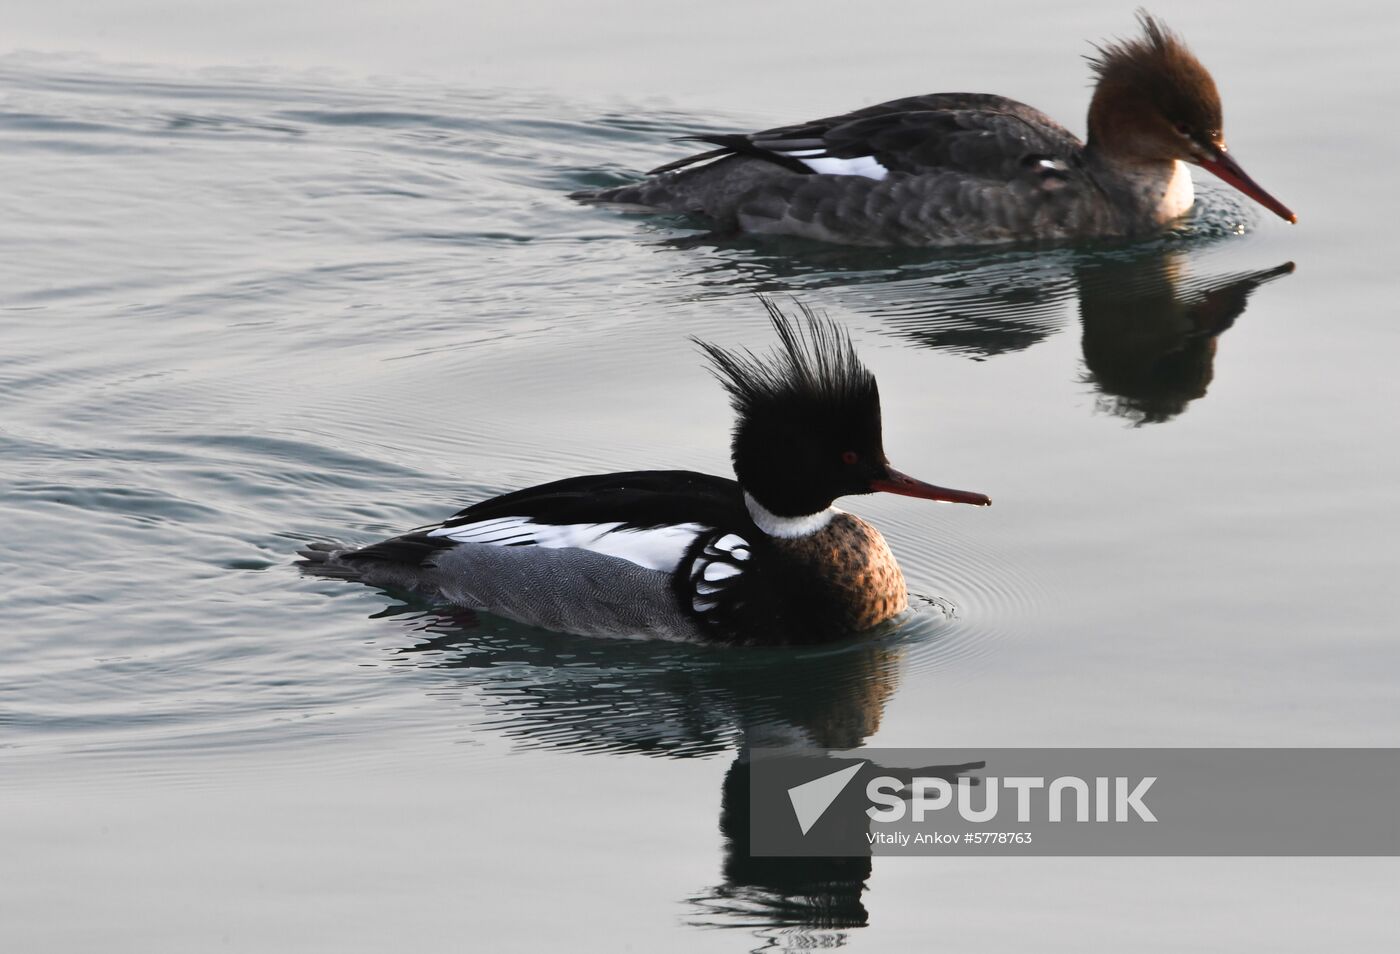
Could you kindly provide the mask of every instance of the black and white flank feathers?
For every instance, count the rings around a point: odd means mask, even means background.
[[[310,549],[302,553],[316,572],[433,597],[554,630],[596,635],[646,635],[667,638],[731,638],[730,629],[747,589],[742,575],[761,535],[747,516],[740,487],[732,480],[686,471],[644,471],[568,478],[496,497],[468,507],[444,522],[356,550]]]

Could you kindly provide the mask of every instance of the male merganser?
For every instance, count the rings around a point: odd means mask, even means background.
[[[638,184],[572,195],[582,201],[704,215],[725,229],[802,237],[843,244],[883,246],[940,246],[1136,235],[1159,229],[1189,211],[1195,198],[1187,163],[1199,165],[1291,223],[1296,216],[1251,179],[1226,150],[1220,98],[1211,75],[1175,34],[1142,12],[1143,37],[1105,44],[1090,61],[1098,80],[1088,113],[1088,140],[1083,142],[1043,113],[1017,101],[989,94],[951,93],[908,97],[821,120],[748,134],[688,136],[685,140],[711,143],[719,148],[662,165]]]
[[[737,413],[731,454],[737,481],[688,471],[649,471],[574,477],[502,495],[470,506],[447,521],[353,551],[314,544],[301,552],[310,571],[424,595],[553,630],[590,635],[644,635],[744,643],[791,644],[825,642],[860,633],[901,614],[909,607],[904,576],[880,533],[865,521],[831,506],[839,496],[877,492],[988,506],[988,496],[929,485],[891,469],[883,451],[880,404],[875,378],[860,362],[846,332],[804,307],[805,327],[764,301],[782,347],[766,359],[700,342]]]

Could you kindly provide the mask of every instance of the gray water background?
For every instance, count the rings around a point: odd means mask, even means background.
[[[1400,744],[1395,592],[1397,509],[1394,133],[1396,14],[1375,5],[1156,4],[1216,73],[1234,154],[1301,218],[1291,228],[1197,176],[1202,207],[1177,233],[1135,246],[911,255],[711,239],[677,221],[626,218],[573,205],[564,192],[623,179],[679,154],[666,138],[689,131],[761,128],[923,91],[987,90],[1026,100],[1082,131],[1088,41],[1131,31],[1130,10],[1117,4],[696,4],[188,4],[5,3],[0,78],[0,925],[4,950],[738,950],[839,945],[877,952],[929,945],[980,950],[1381,949],[1398,941],[1393,859],[876,859],[829,911],[782,879],[736,864],[727,840],[736,745],[801,732],[841,746],[1383,746]],[[415,606],[361,588],[299,578],[289,559],[302,540],[364,542],[436,519],[481,496],[574,473],[657,466],[727,472],[728,408],[686,336],[764,348],[770,337],[753,293],[799,296],[845,323],[882,383],[890,457],[905,472],[993,495],[989,511],[870,497],[846,502],[885,531],[924,607],[907,628],[875,644],[817,653],[734,652],[559,637]],[[1243,304],[1228,277],[1273,271]]]

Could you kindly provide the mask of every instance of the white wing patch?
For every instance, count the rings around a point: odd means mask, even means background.
[[[461,543],[505,545],[524,545],[548,548],[577,548],[627,561],[649,569],[671,572],[677,568],[696,537],[707,529],[696,522],[648,528],[626,528],[622,522],[590,524],[540,524],[527,517],[504,517],[474,523],[438,528],[429,532],[428,536],[443,536]]]
[[[695,523],[684,524],[644,529],[612,530],[597,540],[596,544],[583,547],[599,553],[620,558],[647,568],[671,572],[678,567],[690,545],[705,528]]]
[[[826,174],[861,176],[879,181],[885,179],[890,171],[871,156],[848,158],[839,158],[822,155],[822,150],[794,150],[783,154],[796,159],[815,173]]]
[[[515,517],[505,517],[480,522],[449,527],[441,527],[429,532],[428,536],[445,536],[460,542],[496,544],[506,544],[515,542],[533,543],[534,531],[537,529],[529,518]]]

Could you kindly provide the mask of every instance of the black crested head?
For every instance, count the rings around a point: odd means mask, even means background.
[[[798,517],[821,512],[839,496],[873,492],[872,482],[888,478],[890,472],[883,448],[879,392],[874,376],[859,360],[848,334],[836,324],[799,302],[800,319],[789,316],[770,300],[761,298],[780,342],[778,348],[762,357],[748,350],[732,351],[697,340],[712,362],[712,370],[728,392],[737,417],[732,440],[732,460],[739,483],[765,510],[782,517]]]

